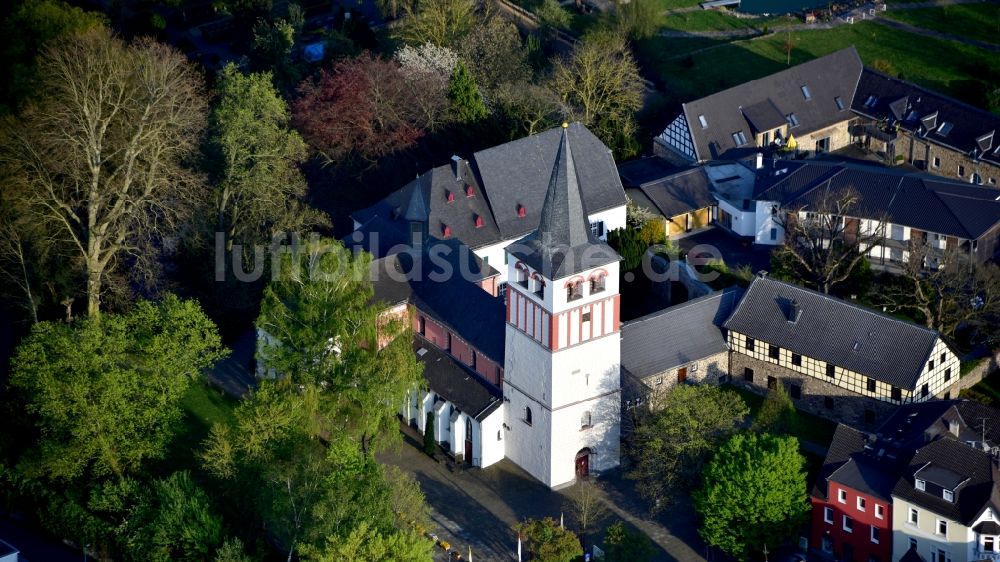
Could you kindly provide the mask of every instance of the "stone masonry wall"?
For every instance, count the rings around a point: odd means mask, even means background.
[[[811,376],[805,375],[772,363],[761,361],[737,352],[730,352],[730,372],[732,384],[763,394],[767,392],[768,377],[775,377],[777,384],[782,384],[789,393],[790,385],[800,385],[802,397],[792,400],[796,408],[837,422],[841,422],[860,429],[874,429],[884,421],[896,409],[895,405],[872,398],[863,396]],[[753,382],[745,381],[745,368],[753,369]],[[825,397],[832,397],[832,408],[827,408]],[[874,418],[866,416],[866,410],[871,412]]]
[[[991,185],[996,187],[1000,181],[1000,167],[981,161],[975,161],[967,154],[945,148],[922,139],[916,138],[902,131],[896,143],[896,154],[903,156],[906,162],[933,174],[948,178],[969,181],[973,172],[981,174],[983,185]],[[964,166],[964,176],[958,176],[958,165]],[[934,167],[934,158],[938,158],[940,162],[939,166]]]

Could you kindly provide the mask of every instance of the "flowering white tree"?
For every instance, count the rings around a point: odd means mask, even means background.
[[[416,100],[429,125],[429,129],[433,130],[448,120],[448,105],[447,94],[449,81],[458,63],[459,58],[456,52],[446,47],[441,47],[428,42],[418,47],[406,45],[397,50],[395,57],[401,68],[404,79],[412,85],[414,91],[423,92]]]

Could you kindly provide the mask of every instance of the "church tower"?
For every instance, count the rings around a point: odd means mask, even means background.
[[[507,432],[505,455],[552,489],[572,484],[580,476],[613,468],[619,465],[621,395],[620,390],[620,336],[619,255],[592,232],[582,197],[570,143],[568,127],[565,123],[537,230],[508,246],[507,324],[503,389]]]

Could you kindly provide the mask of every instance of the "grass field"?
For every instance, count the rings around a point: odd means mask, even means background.
[[[655,0],[662,11],[698,6],[702,0]]]
[[[832,439],[836,426],[834,422],[806,412],[797,411],[798,429],[793,435],[803,441],[807,441],[824,448],[828,446]],[[764,401],[764,397],[744,389],[735,386],[725,385],[724,389],[740,395],[750,408],[750,416],[752,420],[757,415]]]
[[[885,17],[922,28],[954,34],[989,43],[1000,44],[1000,5],[991,3],[967,4],[924,9],[889,11],[885,12]]]
[[[711,10],[676,13],[663,16],[661,27],[666,30],[695,31],[722,31],[754,28],[761,29],[766,26],[770,27],[793,24],[799,22],[796,18],[788,16],[774,17],[742,18],[723,11]]]
[[[662,77],[668,91],[678,100],[694,99],[787,68],[784,44],[789,38],[792,44],[791,65],[797,64],[851,45],[857,48],[865,64],[872,65],[878,58],[889,62],[894,72],[907,79],[947,94],[961,96],[968,83],[962,81],[986,79],[990,76],[1000,76],[1000,56],[956,42],[933,39],[890,28],[874,22],[862,22],[827,30],[808,30],[787,34],[781,33],[750,40],[731,42],[694,55],[686,61],[683,52],[670,45],[676,40],[657,38],[639,49],[640,58],[647,69]],[[698,48],[709,46],[703,43]]]

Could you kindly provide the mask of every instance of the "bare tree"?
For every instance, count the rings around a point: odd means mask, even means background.
[[[184,162],[194,153],[207,117],[202,75],[177,50],[146,38],[129,44],[101,29],[58,42],[46,48],[39,64],[40,98],[19,117],[8,122],[0,146],[0,160],[13,179],[11,187],[21,209],[69,246],[82,265],[86,280],[87,313],[99,317],[104,284],[125,258],[131,258],[133,272],[154,264],[152,248],[158,247],[168,229],[194,208],[192,202],[206,197],[199,177],[189,171]]]
[[[907,257],[898,283],[886,286],[877,296],[877,302],[891,312],[915,312],[923,317],[926,326],[952,338],[960,327],[968,327],[977,331],[980,338],[989,342],[995,341],[1000,325],[997,320],[1000,315],[1000,269],[996,265],[978,263],[958,247],[941,250],[933,248],[924,240],[912,239],[910,243]]]
[[[848,279],[873,248],[884,241],[885,222],[883,218],[863,221],[856,217],[861,198],[856,192],[849,190],[832,191],[822,187],[809,202],[793,209],[775,209],[775,221],[784,229],[784,244],[776,252],[777,257],[791,262],[799,280],[827,294],[832,287]]]
[[[568,509],[577,523],[581,535],[586,535],[594,528],[596,524],[608,514],[609,510],[602,497],[601,489],[592,480],[579,480],[569,493]]]

